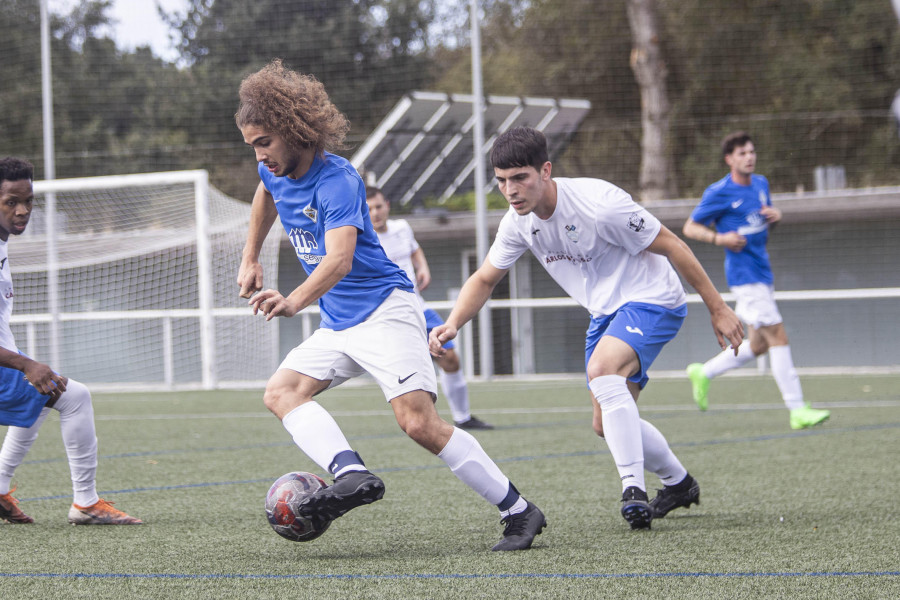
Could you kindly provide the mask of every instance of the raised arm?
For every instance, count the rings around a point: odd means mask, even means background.
[[[259,255],[266,237],[277,217],[277,211],[272,197],[261,181],[254,195],[251,207],[251,214],[247,237],[237,279],[237,284],[240,288],[240,297],[249,298],[256,292],[262,289],[263,281],[263,270],[259,260]]]
[[[667,227],[663,226],[655,239],[646,250],[665,256],[679,273],[699,294],[710,313],[713,328],[720,346],[724,349],[729,341],[736,352],[743,338],[743,325],[715,288],[702,266],[685,242],[676,236]]]
[[[508,270],[498,269],[491,264],[486,258],[481,267],[469,277],[462,288],[452,311],[444,324],[432,329],[429,339],[429,345],[431,352],[435,357],[443,354],[444,350],[442,346],[448,341],[455,338],[460,328],[474,317],[487,301],[495,287],[506,274]]]

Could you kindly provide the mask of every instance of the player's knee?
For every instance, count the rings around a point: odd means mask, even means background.
[[[593,423],[593,429],[597,436],[604,437],[604,432],[603,427],[602,420],[594,418]]]
[[[299,405],[291,389],[281,386],[268,386],[264,393],[263,402],[267,409],[280,418],[289,412],[294,405]]]
[[[65,413],[73,412],[92,407],[92,398],[89,390],[86,385],[74,380],[69,379],[66,385],[66,390],[54,404],[53,407],[61,413]]]
[[[438,364],[442,370],[448,373],[456,373],[460,368],[460,362],[458,354],[454,350],[450,349],[445,355],[438,359]]]

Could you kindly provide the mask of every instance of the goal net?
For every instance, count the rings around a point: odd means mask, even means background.
[[[235,284],[251,208],[209,187],[206,171],[171,172],[35,182],[35,204],[31,223],[24,235],[10,238],[9,254],[16,295],[12,324],[19,349],[65,375],[97,388],[209,388],[260,383],[276,369],[279,360],[278,327],[252,315]],[[274,226],[261,255],[267,287],[277,287],[278,231]]]

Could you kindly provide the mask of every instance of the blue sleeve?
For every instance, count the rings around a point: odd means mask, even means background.
[[[721,217],[724,212],[723,208],[727,206],[727,200],[723,202],[720,194],[713,190],[707,188],[702,197],[700,202],[691,215],[692,220],[703,225],[710,226],[716,222]]]
[[[364,226],[362,207],[366,206],[364,195],[364,190],[360,190],[360,181],[342,170],[321,179],[317,190],[318,202],[324,213],[324,231],[344,226],[353,226],[362,231]]]

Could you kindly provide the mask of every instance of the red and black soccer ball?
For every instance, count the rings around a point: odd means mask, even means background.
[[[326,521],[322,524],[317,524],[308,519],[302,517],[298,514],[297,507],[302,499],[320,489],[327,487],[326,482],[313,473],[305,472],[290,472],[278,478],[270,488],[267,494],[265,505],[267,520],[277,534],[289,540],[301,542],[310,541],[322,535],[329,527],[331,521]]]

